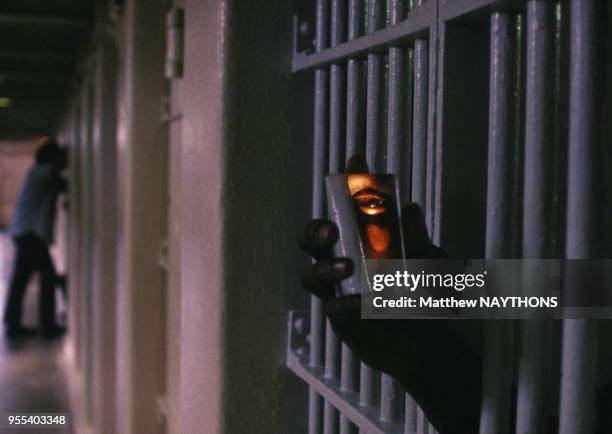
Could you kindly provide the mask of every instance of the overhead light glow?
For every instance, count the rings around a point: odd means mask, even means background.
[[[0,97],[0,108],[7,108],[11,106],[11,99],[6,97]]]

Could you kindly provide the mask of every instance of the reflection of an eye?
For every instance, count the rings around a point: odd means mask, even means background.
[[[353,198],[359,207],[362,212],[369,215],[378,215],[384,213],[386,210],[386,205],[384,197],[378,194],[366,191],[362,191],[354,195]]]

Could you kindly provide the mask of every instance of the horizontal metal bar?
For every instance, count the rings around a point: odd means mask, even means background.
[[[385,51],[388,47],[405,43],[427,34],[432,18],[431,9],[431,2],[427,2],[410,12],[406,19],[397,25],[384,28],[347,42],[317,52],[313,54],[298,53],[293,57],[292,68],[293,72],[306,71],[323,67],[332,63],[348,58],[362,57],[370,53],[381,52]]]
[[[525,10],[525,0],[446,0],[440,2],[440,16],[442,20],[447,21],[485,9],[508,12],[517,12]]]

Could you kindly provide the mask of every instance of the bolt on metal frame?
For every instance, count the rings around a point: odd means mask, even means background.
[[[454,254],[492,258],[568,256],[580,259],[598,254],[595,218],[602,207],[594,197],[596,139],[592,101],[597,101],[597,58],[595,53],[599,0],[311,0],[316,7],[313,51],[295,49],[291,66],[295,74],[314,74],[313,218],[325,217],[324,175],[343,171],[347,159],[356,154],[364,155],[372,171],[398,174],[402,200],[421,204],[433,239]],[[591,432],[598,328],[591,322],[573,320],[563,323],[563,342],[554,342],[553,323],[539,321],[489,322],[483,333],[483,386],[480,434],[509,433],[512,425],[521,433],[542,433],[546,422],[551,381],[560,381],[560,433]],[[312,296],[310,312],[291,311],[286,365],[310,386],[308,409],[309,434],[415,434],[436,433],[416,404],[391,378],[357,362],[349,348],[339,341],[324,318],[320,301]],[[550,348],[562,346],[562,382],[551,367]],[[461,212],[477,214],[466,234],[457,234],[456,218],[463,222]],[[512,375],[516,368],[518,402],[512,403]],[[567,231],[564,226],[566,177],[567,181]],[[562,126],[569,120],[567,135]],[[474,193],[470,184],[481,186]]]

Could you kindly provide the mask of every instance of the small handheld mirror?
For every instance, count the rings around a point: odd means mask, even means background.
[[[341,283],[341,294],[346,295],[369,291],[369,288],[361,288],[362,273],[366,273],[365,259],[400,259],[404,257],[402,236],[400,228],[399,207],[399,194],[394,174],[334,174],[326,176],[327,196],[329,217],[339,227],[339,240],[335,248],[335,255],[341,257],[349,257],[354,261],[355,267],[354,274]],[[371,280],[366,276],[366,281]]]

